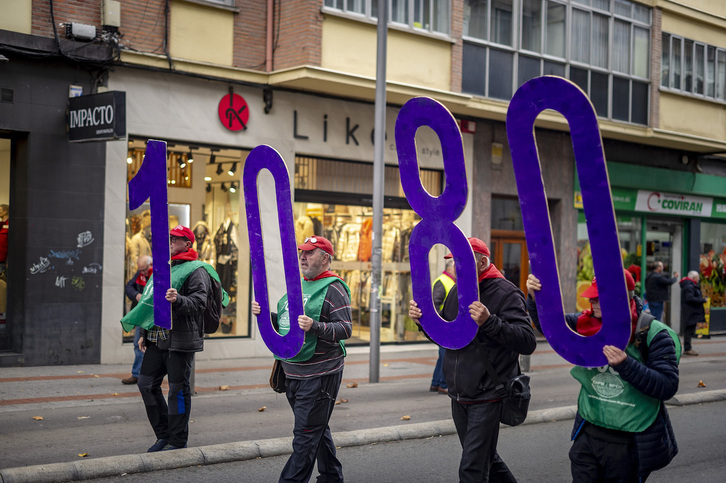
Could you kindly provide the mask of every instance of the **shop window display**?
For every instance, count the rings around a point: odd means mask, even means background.
[[[699,268],[701,279],[700,284],[704,298],[710,298],[711,307],[726,307],[726,225],[710,223],[701,223],[701,250],[699,264]]]
[[[239,307],[246,306],[249,295],[249,271],[245,263],[240,276],[239,264],[239,214],[241,169],[248,154],[247,150],[197,146],[169,143],[167,165],[169,195],[169,218],[170,228],[179,224],[190,227],[195,235],[194,249],[199,253],[199,259],[213,266],[218,273],[224,288],[230,296],[230,303],[223,311],[218,331],[207,337],[250,337],[250,327],[248,316],[244,310],[238,313],[238,296],[244,298]],[[136,210],[127,212],[126,269],[126,279],[134,275],[139,255],[151,255],[150,213],[148,202]],[[127,163],[129,181],[137,173],[143,161],[145,140],[130,139]],[[133,333],[124,333],[124,341],[131,341]],[[125,298],[124,312],[130,310],[130,302]],[[173,203],[182,200],[189,203]]]
[[[350,343],[370,341],[370,314],[369,307],[370,297],[372,242],[372,220],[373,212],[371,207],[351,205],[296,202],[294,206],[296,221],[296,241],[301,244],[306,237],[317,235],[327,237],[334,246],[335,256],[331,267],[351,288],[351,306],[353,318],[353,333]],[[408,242],[413,227],[420,221],[420,217],[410,209],[398,209],[384,208],[383,219],[381,294],[381,342],[413,341],[426,339],[407,315],[407,302],[412,298],[410,266],[408,256]],[[442,259],[445,248],[433,255],[433,260]]]
[[[7,280],[8,258],[7,260],[9,230],[11,211],[9,201],[10,175],[10,140],[4,139],[0,139],[0,350],[6,349],[9,345],[9,338],[7,334]]]

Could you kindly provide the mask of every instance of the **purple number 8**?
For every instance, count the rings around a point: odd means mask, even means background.
[[[303,304],[294,228],[291,192],[288,171],[284,161],[278,152],[269,146],[261,145],[252,150],[246,160],[243,173],[243,185],[249,238],[253,283],[255,298],[261,307],[261,313],[257,318],[259,331],[268,348],[276,355],[284,359],[289,359],[298,354],[303,345],[305,334],[296,322],[299,315],[303,315]],[[276,199],[279,216],[278,220],[282,245],[283,260],[290,318],[290,330],[284,337],[276,332],[271,322],[262,232],[257,184],[258,173],[264,169],[268,169],[275,180]]]
[[[462,139],[457,123],[449,111],[441,104],[430,98],[419,97],[409,100],[400,111],[396,123],[395,134],[401,183],[407,199],[413,209],[422,219],[412,231],[409,246],[413,296],[422,312],[420,323],[431,339],[441,346],[451,349],[460,349],[471,343],[479,328],[469,315],[468,306],[478,299],[477,275],[473,252],[467,238],[454,222],[462,213],[466,204],[468,189]],[[452,251],[456,266],[459,310],[456,320],[447,323],[437,313],[432,300],[428,255],[432,247],[441,242]],[[428,126],[434,130],[440,139],[444,163],[445,185],[443,193],[438,197],[432,197],[425,189],[420,180],[415,141],[416,132],[420,126]]]
[[[536,296],[537,309],[543,333],[554,350],[570,363],[585,367],[598,367],[608,364],[602,351],[603,345],[613,345],[624,349],[630,337],[631,319],[613,205],[600,134],[594,109],[584,92],[568,80],[550,75],[533,79],[522,85],[511,100],[506,119],[507,131],[515,173],[523,221],[533,274],[542,281],[542,289]],[[561,113],[568,121],[581,189],[604,323],[598,333],[589,337],[580,336],[566,325],[553,239],[546,197],[534,134],[534,121],[544,109],[552,109]]]

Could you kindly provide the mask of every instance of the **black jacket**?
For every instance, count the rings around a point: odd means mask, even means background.
[[[518,360],[519,354],[532,354],[536,347],[536,340],[531,322],[526,312],[524,294],[514,285],[504,278],[488,278],[479,283],[479,300],[487,307],[491,314],[488,320],[479,328],[474,340],[465,347],[458,350],[446,350],[443,367],[450,397],[458,401],[469,402],[494,400],[502,397],[495,388],[501,382],[509,380],[521,373]],[[457,286],[453,286],[445,302],[442,317],[447,320],[455,320],[458,310]],[[489,360],[500,381],[493,381],[486,370],[485,360]]]
[[[629,356],[623,363],[613,367],[619,374],[621,378],[646,395],[662,401],[660,411],[653,424],[643,432],[633,434],[638,458],[638,474],[642,476],[666,466],[678,451],[674,434],[664,402],[673,397],[678,390],[679,374],[675,343],[668,332],[664,330],[654,336],[650,344],[641,348],[644,364]],[[540,328],[535,302],[528,296],[527,307],[536,327]],[[573,441],[577,436],[584,422],[578,411],[572,433]],[[580,313],[566,314],[566,322],[574,331]],[[635,298],[638,315],[641,316],[643,305],[637,295]]]
[[[705,310],[703,306],[706,300],[703,296],[699,286],[689,278],[685,278],[680,281],[681,293],[681,323],[687,327],[696,325],[697,323],[705,321]]]
[[[185,352],[198,352],[203,350],[204,338],[204,326],[203,317],[209,295],[212,289],[211,285],[212,281],[209,275],[204,268],[200,267],[191,273],[178,292],[177,300],[172,304],[172,327],[169,338],[165,341],[158,340],[157,345],[158,349]],[[179,260],[173,260],[171,266],[187,262]],[[142,335],[146,338],[146,334]]]
[[[669,298],[669,287],[678,280],[675,278],[668,278],[663,272],[655,273],[657,272],[652,272],[647,275],[645,283],[646,287],[646,295],[645,297],[648,302],[656,302],[667,301]]]
[[[125,294],[131,302],[131,309],[133,309],[138,303],[136,296],[142,293],[145,287],[141,285],[136,282],[139,275],[141,271],[137,271],[133,276],[127,283],[125,287]]]

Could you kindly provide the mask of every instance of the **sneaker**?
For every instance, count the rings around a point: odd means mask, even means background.
[[[167,444],[162,448],[161,447],[160,451],[165,451],[181,449],[188,447],[187,446],[185,443],[183,446],[176,446],[171,444]]]
[[[700,354],[694,350],[688,350],[683,353],[690,356],[697,356]]]
[[[127,378],[121,380],[122,384],[129,385],[135,384],[138,382],[138,378],[133,376],[131,376]]]
[[[447,388],[439,387],[438,389],[438,393],[440,394],[444,394],[448,395],[448,390]]]
[[[161,451],[164,447],[168,445],[168,441],[165,439],[157,439],[155,443],[146,451],[149,452],[156,452]]]

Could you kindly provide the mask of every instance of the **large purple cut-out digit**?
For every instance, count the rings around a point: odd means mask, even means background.
[[[407,199],[412,208],[422,219],[412,231],[409,246],[413,296],[422,312],[420,323],[431,339],[441,346],[451,349],[460,349],[469,344],[476,334],[478,327],[469,314],[468,306],[478,298],[477,274],[473,252],[467,238],[454,222],[462,213],[466,205],[468,189],[462,139],[457,123],[451,114],[443,105],[432,99],[421,97],[409,100],[400,111],[396,123],[395,134],[401,181]],[[443,320],[433,306],[428,258],[431,247],[437,243],[443,244],[452,251],[456,267],[459,311],[456,319],[450,322]],[[433,197],[424,188],[420,179],[415,140],[416,131],[422,126],[429,126],[438,135],[442,148],[445,176],[445,189],[439,197]]]
[[[608,364],[602,350],[604,345],[612,345],[625,349],[631,331],[629,304],[626,289],[614,210],[609,184],[601,138],[594,109],[585,93],[570,81],[558,77],[546,76],[533,79],[522,85],[511,100],[506,121],[508,138],[513,161],[532,272],[542,283],[542,290],[536,294],[537,309],[543,332],[553,349],[570,363],[586,367],[598,367]],[[561,113],[568,120],[582,194],[603,320],[602,328],[597,334],[587,337],[579,335],[566,325],[553,239],[546,196],[534,134],[534,120],[544,109],[552,109]]]
[[[150,205],[152,244],[152,255],[154,262],[153,284],[154,324],[167,329],[171,329],[171,304],[165,298],[165,294],[171,286],[169,236],[169,227],[167,185],[167,155],[166,142],[162,141],[149,140],[146,147],[144,160],[141,167],[136,175],[128,184],[129,194],[129,208],[133,210],[139,207],[149,198]]]
[[[300,352],[304,341],[305,333],[297,323],[299,315],[303,315],[302,291],[295,238],[291,192],[288,171],[284,161],[278,152],[269,146],[261,145],[251,151],[246,160],[243,173],[243,186],[246,209],[255,300],[260,304],[261,312],[257,318],[259,331],[268,348],[275,354],[284,359],[292,358]],[[262,169],[268,169],[275,180],[276,197],[288,302],[290,329],[286,336],[281,336],[272,326],[268,293],[266,271],[257,182],[258,174]]]

